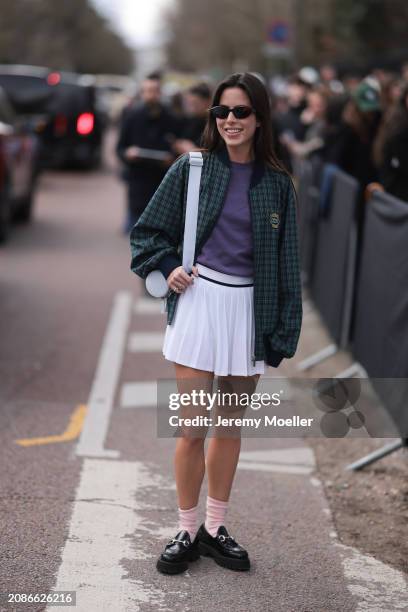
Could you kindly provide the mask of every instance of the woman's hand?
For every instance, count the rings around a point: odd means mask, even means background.
[[[167,283],[170,289],[178,293],[184,292],[187,287],[194,282],[194,278],[190,275],[185,272],[183,266],[179,266],[172,271],[167,279]],[[198,271],[196,266],[192,266],[192,272],[194,276],[198,276]]]

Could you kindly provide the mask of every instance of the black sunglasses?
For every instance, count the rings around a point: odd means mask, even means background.
[[[212,107],[209,111],[213,117],[220,119],[226,119],[231,111],[236,119],[244,119],[250,116],[251,114],[256,112],[254,108],[244,105],[238,105],[233,107],[229,107],[225,105],[220,105]]]

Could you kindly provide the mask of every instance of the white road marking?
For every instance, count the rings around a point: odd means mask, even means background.
[[[129,338],[128,346],[128,350],[133,353],[140,352],[161,352],[162,350],[164,338],[164,332],[156,332],[146,333],[140,332],[138,333],[132,333]]]
[[[306,465],[311,467],[315,467],[315,457],[312,449],[308,447],[297,446],[295,447],[276,449],[271,449],[252,451],[245,451],[240,453],[240,458],[251,461],[264,461],[282,464],[301,465]]]
[[[269,463],[245,462],[239,461],[237,467],[240,469],[258,471],[262,471],[279,473],[288,474],[308,474],[312,471],[309,467],[299,466],[281,465]]]
[[[127,383],[122,386],[120,398],[120,406],[123,408],[153,407],[157,405],[157,381],[143,381],[145,382]]]
[[[330,525],[329,536],[333,545],[339,550],[347,588],[356,600],[355,612],[396,612],[408,610],[408,584],[406,575],[369,555],[364,554],[354,547],[343,544],[339,539],[330,508],[324,506],[323,511],[326,515]],[[315,484],[319,482],[322,488],[322,482],[317,477],[313,477]]]
[[[405,574],[368,555],[363,554],[355,548],[336,541],[335,544],[342,553],[342,561],[348,589],[357,600],[356,612],[385,612],[404,611],[408,610],[408,582]]]
[[[151,298],[145,297],[137,299],[134,306],[134,310],[135,314],[162,314],[162,300],[160,299]]]
[[[88,401],[88,408],[83,429],[75,453],[79,456],[119,457],[119,451],[103,449],[113,405],[113,400],[122,363],[126,338],[130,320],[132,301],[132,295],[127,292],[120,292],[116,294],[108,326],[104,337],[96,371]]]
[[[237,468],[242,469],[260,471],[266,471],[290,474],[310,474],[315,468],[315,459],[313,450],[308,447],[294,447],[274,450],[246,451],[241,452]]]
[[[260,376],[255,393],[280,393],[280,395],[282,402],[293,399],[293,392],[290,380],[286,377],[284,377],[280,374],[276,373],[276,369],[267,367],[264,374]]]
[[[114,461],[99,459],[84,459],[80,481],[76,492],[69,532],[63,553],[54,590],[76,590],[76,608],[77,612],[107,611],[135,612],[140,609],[140,604],[149,604],[154,609],[161,609],[168,595],[167,588],[158,589],[152,585],[149,572],[147,582],[132,577],[124,562],[149,559],[153,565],[155,560],[143,550],[143,535],[149,532],[149,537],[156,536],[152,532],[150,522],[137,512],[145,509],[146,492],[152,488],[171,488],[164,477],[151,472],[142,462]],[[140,546],[136,551],[131,536],[140,538]],[[48,606],[47,612],[62,610],[62,606]],[[172,534],[177,527],[173,525]]]

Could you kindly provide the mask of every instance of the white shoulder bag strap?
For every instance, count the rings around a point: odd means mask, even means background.
[[[190,274],[194,263],[195,245],[196,239],[200,184],[203,161],[203,157],[201,152],[189,152],[189,172],[187,196],[184,231],[182,265],[185,271]],[[147,289],[152,296],[165,298],[163,300],[161,312],[165,312],[167,308],[167,300],[166,296],[168,292],[167,282],[162,273],[158,269],[150,272],[146,279],[146,285]]]
[[[195,245],[196,239],[200,182],[203,163],[203,157],[201,152],[189,152],[189,164],[190,162],[188,185],[183,245],[183,251],[182,264],[184,269],[188,274],[191,272],[194,261]]]

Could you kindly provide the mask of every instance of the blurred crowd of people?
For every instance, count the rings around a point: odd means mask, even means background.
[[[125,233],[129,232],[141,214],[169,167],[176,157],[186,152],[196,150],[200,147],[201,136],[206,122],[207,112],[211,102],[211,89],[206,83],[197,83],[181,94],[177,94],[170,100],[164,100],[162,95],[161,78],[159,74],[153,73],[145,78],[140,87],[139,95],[123,111],[116,151],[123,164],[122,178],[126,181],[128,189],[128,213],[124,229]]]
[[[319,165],[325,164],[338,167],[358,179],[363,190],[367,184],[378,183],[389,193],[408,202],[408,61],[397,73],[378,69],[365,76],[348,75],[339,77],[334,66],[324,65],[319,70],[306,66],[290,77],[275,77],[270,80],[271,104],[275,129],[274,144],[277,154],[289,171],[296,172],[296,165],[306,158]],[[163,95],[161,73],[152,73],[143,80],[137,94],[123,110],[116,150],[123,165],[122,176],[128,187],[128,214],[124,229],[125,234],[130,231],[161,181],[168,168],[178,155],[200,148],[201,139],[212,97],[212,86],[206,82],[198,82],[186,90],[167,96]]]
[[[352,77],[338,78],[335,69],[330,66],[323,66],[319,72],[311,68],[303,69],[289,80],[284,87],[278,88],[278,94],[275,98],[274,109],[280,140],[289,154],[285,161],[290,165],[303,158],[336,165],[359,180],[362,187],[374,182],[380,183],[386,191],[408,202],[408,64],[404,64],[398,74],[376,69],[364,78]]]

